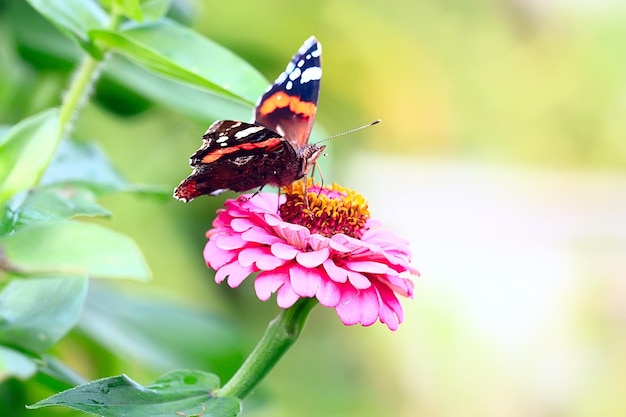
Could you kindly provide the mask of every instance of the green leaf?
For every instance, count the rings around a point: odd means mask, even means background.
[[[217,93],[240,99],[252,104],[267,86],[267,80],[249,64],[228,50],[190,29],[168,19],[163,20],[139,26],[134,26],[122,31],[92,30],[89,35],[110,47],[160,74],[212,90]]]
[[[35,185],[44,170],[50,162],[59,142],[61,133],[57,109],[51,109],[25,119],[10,129],[3,137],[0,147],[0,206],[16,193],[27,189]]]
[[[143,281],[149,279],[150,273],[141,252],[136,245],[129,237],[96,224],[70,221],[38,224],[23,228],[0,240],[0,248],[4,249],[5,260],[12,270],[27,274],[55,274],[99,277],[106,278],[130,278]]]
[[[69,141],[62,141],[54,158],[42,177],[40,182],[41,186],[73,184],[87,188],[98,194],[132,190],[133,186],[127,183],[124,179],[111,164],[107,157],[97,144],[88,142],[80,143]]]
[[[54,187],[52,188],[46,188],[30,193],[16,211],[13,220],[13,229],[19,229],[34,223],[43,222],[51,222],[70,219],[79,216],[93,217],[97,216],[104,217],[110,217],[112,213],[96,203],[94,194],[89,190],[72,187]]]
[[[72,71],[79,57],[83,52],[76,43],[62,32],[46,18],[39,13],[25,1],[11,1],[9,4],[7,24],[11,26],[14,37],[15,45],[20,57],[39,71]]]
[[[0,343],[36,353],[42,353],[59,341],[77,322],[82,311],[84,302],[87,292],[88,280],[84,278],[73,277],[65,278],[45,278],[13,279],[0,294]]]
[[[113,6],[116,10],[116,11],[129,18],[133,20],[141,22],[143,19],[143,14],[140,5],[140,0],[113,0]]]
[[[90,30],[108,27],[109,17],[96,1],[92,0],[27,0],[38,12],[47,18],[63,32],[75,41],[90,54],[99,60],[103,57],[102,53],[94,44],[88,34]]]
[[[171,0],[141,0],[141,7],[144,20],[149,21],[157,20],[163,18],[167,13],[169,9],[171,4]]]
[[[59,391],[68,389],[77,385],[84,384],[88,382],[85,378],[78,374],[65,363],[53,356],[46,354],[42,354],[38,361],[38,374],[46,376],[46,386],[55,391]]]
[[[104,417],[174,417],[178,415],[213,417],[236,417],[240,412],[241,407],[239,399],[232,397],[214,397],[210,394],[219,387],[219,379],[214,375],[199,371],[180,370],[169,373],[156,380],[153,384],[144,387],[124,375],[97,380],[57,394],[27,407],[32,409],[50,406],[62,406]]]
[[[138,361],[149,365],[154,369],[172,369],[182,367],[206,369],[223,377],[230,377],[244,358],[242,338],[235,325],[222,317],[194,308],[176,304],[159,299],[124,294],[107,288],[103,285],[95,285],[91,288],[79,326],[80,330],[117,355],[131,361]]]
[[[0,383],[5,380],[11,377],[14,377],[22,379],[26,379],[34,375],[37,370],[37,366],[33,360],[19,351],[6,347],[0,345]]]
[[[175,110],[188,117],[194,118],[207,124],[217,119],[248,120],[252,114],[252,106],[205,89],[196,87],[168,78],[160,76],[134,64],[124,58],[114,55],[107,62],[103,73],[103,77],[111,78],[120,84],[168,108]]]

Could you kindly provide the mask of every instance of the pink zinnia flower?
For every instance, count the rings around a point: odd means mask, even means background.
[[[334,308],[345,325],[361,324],[366,327],[379,320],[394,331],[403,320],[403,311],[396,295],[413,298],[413,283],[408,277],[419,274],[409,263],[411,255],[407,242],[380,228],[380,223],[370,219],[366,201],[353,191],[335,185],[321,188],[308,183],[307,191],[308,205],[304,203],[304,182],[300,181],[282,189],[286,196],[279,196],[275,193],[259,193],[252,197],[248,195],[226,201],[224,209],[220,209],[211,229],[207,232],[208,242],[203,253],[208,266],[216,270],[215,281],[220,284],[226,278],[230,287],[237,287],[250,275],[257,272],[254,283],[257,296],[265,302],[276,292],[278,305],[282,308],[291,307],[298,299],[315,297],[324,306]]]

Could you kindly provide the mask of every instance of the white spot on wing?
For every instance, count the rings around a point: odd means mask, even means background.
[[[304,65],[304,61],[303,59],[299,59],[301,60],[297,63],[297,67],[300,68]]]
[[[236,158],[232,161],[233,163],[234,164],[240,166],[244,165],[250,161],[254,156],[252,155],[248,156],[241,156]]]
[[[308,82],[312,80],[320,80],[322,75],[322,71],[320,67],[310,67],[303,71],[300,80],[301,84],[307,83]]]
[[[301,71],[299,68],[295,68],[289,75],[289,79],[293,81],[295,81],[301,75]]]
[[[235,138],[240,139],[250,135],[264,129],[262,126],[254,126],[237,132],[234,136]]]
[[[293,86],[293,85],[292,81],[288,81],[286,85],[286,89],[289,90],[291,90]]]
[[[285,81],[287,77],[287,73],[286,72],[282,72],[278,77],[275,82],[275,84],[281,84]],[[271,84],[270,87],[265,91],[269,91],[273,86]]]
[[[221,136],[216,139],[216,143],[221,143],[219,144],[226,142],[228,140],[228,136]]]
[[[299,51],[300,54],[304,54],[310,48],[315,44],[318,42],[314,36],[310,36],[304,43],[300,48]]]

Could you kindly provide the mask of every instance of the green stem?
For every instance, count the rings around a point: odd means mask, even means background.
[[[214,394],[219,397],[234,396],[242,399],[246,397],[272,369],[283,355],[294,343],[300,334],[310,312],[318,303],[316,299],[306,298],[300,300],[290,308],[282,311],[268,326],[264,335],[242,365],[229,381]]]
[[[62,132],[67,133],[68,128],[73,116],[76,112],[86,100],[91,91],[93,83],[97,80],[100,68],[103,62],[95,59],[87,53],[82,60],[74,76],[61,106],[59,118]],[[113,11],[110,17],[110,21],[107,29],[114,30],[118,27],[121,21],[121,15]],[[103,55],[106,55],[106,48],[102,48]]]
[[[62,105],[60,109],[60,120],[62,131],[65,132],[70,121],[75,113],[85,101],[90,92],[91,86],[97,77],[99,67],[101,63],[89,55],[85,55],[78,69],[75,74],[69,89],[66,94]]]

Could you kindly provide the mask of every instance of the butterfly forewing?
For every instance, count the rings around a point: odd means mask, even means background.
[[[317,107],[322,72],[321,67],[321,45],[315,37],[310,37],[302,46],[289,63],[284,71],[268,89],[258,101],[255,113],[255,123],[262,125],[284,136],[297,150],[306,146],[312,129]]]

